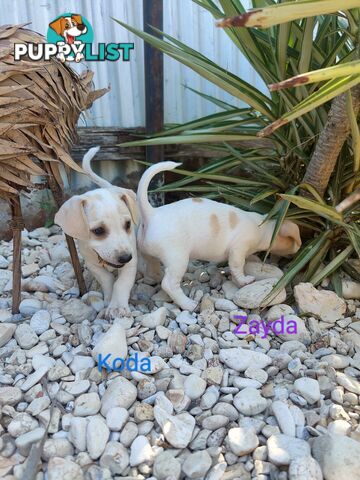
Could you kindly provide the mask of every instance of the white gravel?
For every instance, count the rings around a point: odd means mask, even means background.
[[[0,476],[8,480],[23,479],[28,457],[44,438],[36,480],[109,480],[113,478],[163,480],[175,479],[240,480],[360,480],[360,432],[359,419],[360,371],[360,299],[340,299],[333,291],[301,284],[295,287],[295,303],[285,305],[285,291],[280,292],[271,307],[262,308],[263,299],[282,271],[279,265],[263,264],[253,255],[246,266],[246,273],[257,278],[254,283],[238,290],[228,270],[196,262],[190,263],[182,288],[200,304],[196,313],[182,312],[157,285],[147,285],[139,273],[130,301],[132,316],[109,321],[101,316],[104,304],[99,287],[85,267],[84,274],[90,291],[80,299],[64,238],[56,226],[23,233],[23,288],[20,315],[11,316],[11,285],[12,247],[10,242],[0,242]],[[247,324],[244,334],[236,335],[233,315],[246,315],[249,321],[294,319],[298,327],[296,334],[270,332],[266,338],[253,334]],[[149,360],[149,371],[127,367],[115,373],[98,367],[99,355],[110,355],[109,365],[115,358],[132,359],[137,355],[138,362]],[[357,283],[346,289],[347,297],[360,289]],[[359,269],[359,263],[352,261],[353,268]]]

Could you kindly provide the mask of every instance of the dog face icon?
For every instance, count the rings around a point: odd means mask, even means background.
[[[87,29],[86,25],[83,23],[81,15],[75,14],[70,15],[72,16],[67,16],[61,17],[50,23],[49,25],[56,33],[64,38],[66,43],[73,44],[77,37],[86,33]]]

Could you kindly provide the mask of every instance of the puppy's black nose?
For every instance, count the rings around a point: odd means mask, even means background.
[[[121,264],[125,264],[131,261],[132,257],[132,255],[130,254],[125,254],[118,257],[119,264],[120,263]]]
[[[84,24],[78,24],[77,26],[78,30],[83,31],[86,27],[86,25]]]

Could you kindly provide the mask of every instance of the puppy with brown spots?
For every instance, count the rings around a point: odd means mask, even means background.
[[[104,295],[104,300],[107,307],[104,317],[119,317],[130,313],[128,302],[131,290],[134,284],[137,270],[137,255],[135,226],[139,222],[135,191],[114,186],[91,171],[90,163],[100,147],[96,147],[89,150],[83,159],[83,168],[101,188],[96,189],[83,194],[74,196],[65,202],[55,216],[55,223],[59,225],[65,233],[78,240],[78,246],[88,268],[101,285]]]
[[[196,302],[187,297],[182,290],[180,284],[185,273],[190,259],[217,262],[228,261],[234,282],[240,287],[253,282],[255,278],[244,274],[245,259],[253,253],[268,250],[276,221],[264,221],[265,215],[244,211],[229,205],[203,198],[190,198],[153,209],[148,200],[148,187],[151,180],[158,173],[176,168],[180,163],[167,161],[156,164],[147,169],[141,179],[138,187],[137,196],[141,217],[141,222],[137,237],[139,250],[151,260],[153,268],[159,260],[166,270],[162,282],[162,288],[182,309],[192,311],[197,307]],[[287,219],[283,224],[271,248],[271,252],[284,256],[296,253],[302,245],[298,226]]]

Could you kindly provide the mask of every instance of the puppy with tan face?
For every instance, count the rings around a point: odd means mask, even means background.
[[[105,180],[97,176],[90,168],[90,162],[100,148],[96,147],[88,151],[83,160],[83,169],[90,174],[94,181],[102,187],[81,195],[74,196],[64,203],[55,216],[55,223],[59,225],[65,233],[78,240],[79,249],[89,269],[101,285],[104,295],[104,301],[107,306],[106,317],[116,317],[126,315],[130,312],[128,303],[131,289],[134,285],[137,268],[137,256],[135,227],[138,222],[138,214],[135,193],[130,190],[113,186]],[[117,271],[117,279],[113,276]]]
[[[187,297],[182,290],[180,284],[185,273],[190,259],[218,262],[228,261],[234,282],[240,287],[253,282],[255,278],[244,274],[245,259],[252,254],[269,248],[275,225],[275,221],[265,221],[265,215],[244,211],[229,205],[203,198],[190,198],[156,208],[152,207],[148,200],[148,187],[153,176],[160,172],[176,168],[179,164],[172,162],[162,162],[149,167],[141,178],[138,188],[137,198],[141,216],[141,223],[138,233],[138,247],[141,253],[161,261],[166,270],[162,282],[162,288],[182,309],[192,311],[197,307],[196,302]],[[285,221],[282,226],[272,247],[271,251],[276,254],[285,256],[295,254],[302,245],[298,226],[290,221]]]

